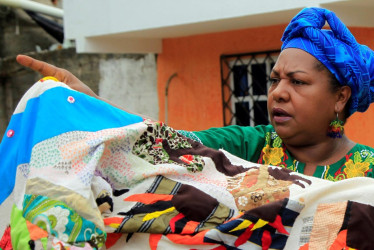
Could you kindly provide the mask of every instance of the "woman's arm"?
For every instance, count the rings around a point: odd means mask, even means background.
[[[16,59],[18,63],[33,70],[38,72],[44,76],[51,76],[66,84],[73,89],[91,96],[97,98],[99,97],[85,84],[70,72],[66,70],[47,63],[33,58],[28,56],[22,55],[17,55]]]
[[[155,120],[151,118],[143,115],[142,115],[131,112],[121,107],[116,105],[105,99],[100,97],[91,89],[70,72],[69,71],[44,62],[25,55],[18,55],[16,59],[19,64],[38,72],[44,76],[51,76],[66,84],[71,88],[75,90],[86,94],[103,101],[113,106],[130,113],[138,115],[146,119]]]

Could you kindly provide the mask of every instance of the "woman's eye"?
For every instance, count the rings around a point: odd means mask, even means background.
[[[270,78],[270,83],[273,84],[280,82],[279,81],[279,79],[275,78]]]
[[[292,83],[296,85],[302,85],[305,83],[302,81],[296,80],[292,80]]]

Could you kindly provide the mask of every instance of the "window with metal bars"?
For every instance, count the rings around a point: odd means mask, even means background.
[[[267,90],[270,84],[269,77],[272,68],[280,52],[278,49],[277,51],[272,51],[249,53],[226,55],[222,55],[220,59],[221,65],[222,96],[223,104],[224,126],[235,124],[245,126],[253,126],[269,123],[267,108]]]

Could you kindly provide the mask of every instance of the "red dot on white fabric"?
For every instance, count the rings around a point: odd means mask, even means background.
[[[11,129],[7,131],[7,137],[13,137],[14,135],[14,130]]]
[[[67,98],[67,101],[70,103],[74,103],[75,101],[74,97],[70,96]]]

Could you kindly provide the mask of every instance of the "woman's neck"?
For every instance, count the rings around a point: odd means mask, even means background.
[[[307,145],[300,146],[288,145],[285,143],[287,149],[293,157],[297,160],[306,164],[304,173],[311,175],[314,173],[316,166],[325,165],[330,165],[338,161],[344,157],[346,153],[354,147],[355,143],[347,138],[344,134],[341,138],[329,138],[319,143]]]

